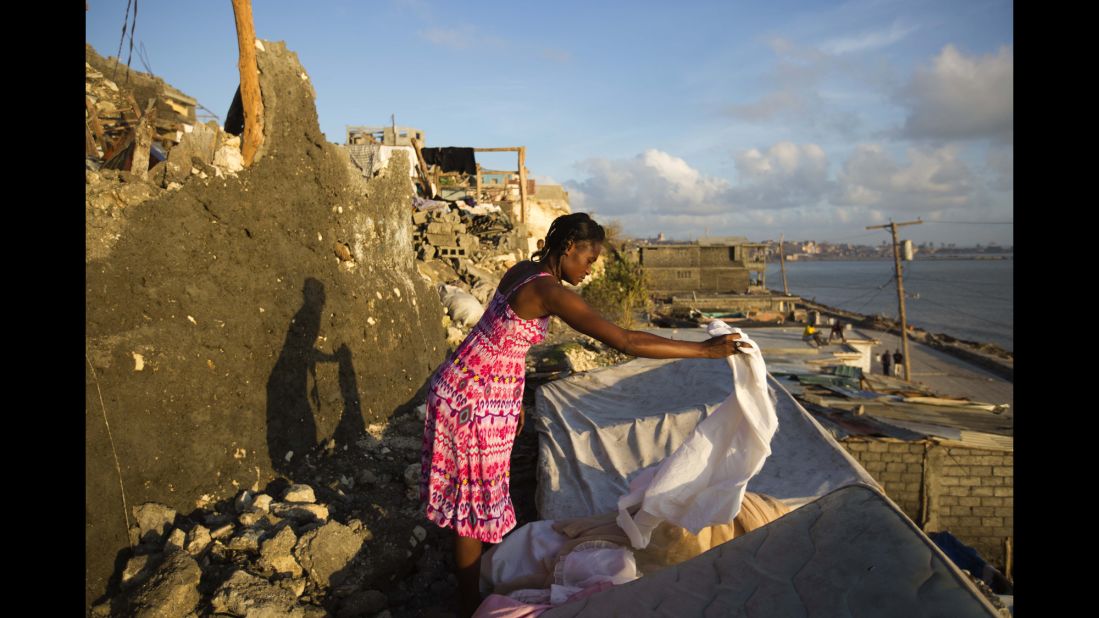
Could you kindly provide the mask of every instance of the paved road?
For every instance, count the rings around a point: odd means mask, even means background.
[[[1010,405],[1008,414],[1013,415],[1013,383],[965,361],[910,340],[912,380],[925,384],[943,396],[960,396],[975,401]],[[874,361],[872,365],[874,373],[881,373],[880,355],[887,349],[893,352],[901,347],[900,337],[889,333],[855,329],[862,337],[880,340],[880,344],[873,347]]]

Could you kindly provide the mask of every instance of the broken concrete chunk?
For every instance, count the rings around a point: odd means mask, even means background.
[[[273,500],[272,497],[266,494],[257,494],[253,500],[252,505],[254,508],[266,511],[270,511],[270,506]]]
[[[121,574],[120,583],[122,589],[127,590],[145,581],[160,563],[164,554],[156,553],[158,554],[137,555],[129,559]]]
[[[185,544],[186,534],[182,529],[176,528],[169,535],[166,544],[166,549],[169,547],[173,547],[177,549],[183,549]]]
[[[289,487],[283,496],[283,502],[308,503],[316,503],[315,495],[311,486],[303,484],[294,484]]]
[[[132,508],[133,514],[139,529],[139,539],[143,542],[148,542],[154,544],[160,544],[163,540],[165,535],[174,524],[177,513],[174,509],[158,503],[146,503]]]
[[[269,618],[282,617],[305,618],[305,612],[299,605],[295,595],[281,586],[272,585],[265,580],[239,569],[215,591],[211,599],[211,606],[215,613],[252,618]]]
[[[359,533],[353,532],[348,526],[332,521],[303,535],[298,541],[293,552],[298,561],[306,570],[313,581],[321,586],[338,586],[346,576],[348,563],[357,555],[364,541],[364,537]]]
[[[361,616],[371,616],[385,609],[388,604],[388,599],[383,592],[376,590],[365,590],[356,592],[344,599],[336,614],[337,618],[353,618]]]
[[[187,535],[184,547],[192,556],[197,556],[204,552],[209,546],[212,541],[212,538],[209,529],[201,525],[196,525]]]
[[[292,554],[293,549],[297,541],[297,537],[290,526],[284,526],[276,535],[264,542],[260,551],[259,563],[261,567],[269,568],[278,573],[289,574],[296,578],[304,572]]]
[[[249,510],[252,506],[254,499],[252,493],[248,490],[242,490],[234,500],[234,507],[237,513],[243,513]]]
[[[326,521],[330,515],[327,506],[308,503],[290,503],[280,502],[271,504],[271,512],[276,516],[305,522],[312,521]]]
[[[192,614],[201,599],[198,587],[201,576],[200,567],[190,555],[181,551],[171,551],[153,571],[145,582],[133,589],[128,599],[129,610],[128,615],[143,618],[184,618]]]
[[[240,551],[257,551],[259,548],[259,543],[260,531],[252,529],[247,529],[231,539],[228,545],[228,549]]]
[[[419,463],[414,463],[408,465],[404,471],[403,476],[405,484],[408,488],[418,488],[419,486],[421,474],[421,469],[422,465]]]

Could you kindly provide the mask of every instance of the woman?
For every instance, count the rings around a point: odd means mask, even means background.
[[[703,342],[678,341],[643,332],[623,329],[599,316],[579,295],[561,285],[563,281],[575,286],[590,274],[591,267],[601,253],[605,230],[583,212],[558,217],[550,226],[543,247],[528,260],[515,265],[504,276],[479,322],[430,380],[422,462],[421,495],[429,519],[440,526],[454,529],[457,535],[455,551],[457,573],[464,614],[471,615],[480,602],[478,583],[482,542],[496,543],[515,526],[515,515],[509,492],[509,467],[512,445],[525,420],[522,403],[526,354],[530,346],[543,340],[550,315],[555,315],[575,329],[629,355],[650,358],[721,358],[737,352],[739,335],[718,336]]]

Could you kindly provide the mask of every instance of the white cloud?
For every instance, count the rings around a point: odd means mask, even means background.
[[[722,179],[704,176],[680,158],[655,149],[649,149],[633,158],[615,160],[600,158],[590,159],[580,163],[578,167],[588,176],[587,180],[566,182],[574,205],[582,205],[580,209],[609,214],[651,213],[706,214],[720,209],[722,196],[728,187],[728,182]]]
[[[975,179],[968,167],[958,156],[959,150],[956,145],[935,149],[911,148],[906,152],[909,160],[906,164],[897,164],[879,145],[860,145],[844,165],[837,178],[838,186],[832,197],[833,203],[868,207],[895,212],[906,211],[918,213],[950,208],[972,207],[975,197]]]
[[[829,191],[832,185],[828,178],[828,159],[822,148],[814,143],[799,145],[784,140],[774,145],[765,152],[753,148],[734,155],[740,183],[729,191],[729,200],[741,207],[753,209],[782,209],[817,204]]]
[[[900,93],[900,99],[910,110],[903,128],[903,135],[912,138],[964,139],[990,137],[1010,142],[1013,136],[1013,52],[1010,46],[1001,47],[997,53],[977,57],[964,55],[952,45],[946,45],[930,66],[917,70],[909,83]]]
[[[903,39],[916,30],[916,26],[905,26],[896,20],[888,29],[863,33],[858,35],[833,39],[827,41],[820,46],[823,51],[833,54],[842,54],[881,48],[891,45]]]
[[[986,165],[992,177],[990,186],[993,190],[1002,191],[1013,191],[1013,146],[1008,146],[990,148],[986,156]]]

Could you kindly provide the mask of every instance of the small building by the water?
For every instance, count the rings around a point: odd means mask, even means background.
[[[650,291],[656,295],[669,296],[679,293],[722,293],[745,294],[755,289],[765,289],[765,252],[768,247],[767,243],[751,243],[744,237],[704,237],[695,242],[685,243],[664,243],[646,244],[639,246],[639,260],[645,271]]]

